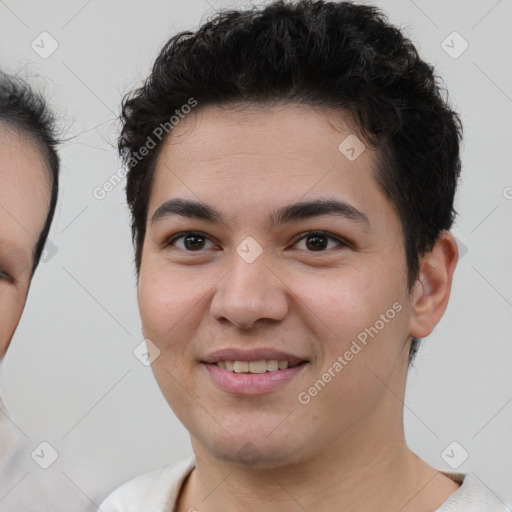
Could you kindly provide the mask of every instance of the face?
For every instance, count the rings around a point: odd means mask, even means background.
[[[153,371],[166,400],[191,434],[194,450],[204,450],[221,460],[242,463],[247,458],[265,468],[328,455],[334,446],[349,448],[352,441],[373,429],[376,444],[382,436],[382,428],[397,411],[397,401],[388,388],[398,390],[405,385],[411,312],[404,245],[399,217],[375,180],[376,154],[367,147],[357,159],[349,159],[337,148],[353,130],[349,119],[334,121],[333,113],[293,105],[240,112],[209,107],[182,121],[158,157],[150,199],[140,273],[138,298],[145,338],[155,345]],[[183,205],[187,202],[201,203],[209,210]],[[288,361],[289,369],[275,369],[281,361]],[[205,211],[218,213],[206,218]]]
[[[4,127],[0,127],[0,211],[0,359],[6,352],[20,318],[25,304],[30,282],[33,259],[33,251],[45,222],[49,201],[49,190],[46,170],[40,154],[31,143],[24,138],[14,134]]]

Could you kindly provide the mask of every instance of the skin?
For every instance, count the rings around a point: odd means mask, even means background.
[[[34,249],[44,224],[49,205],[50,193],[46,169],[41,154],[27,138],[15,133],[4,125],[0,128],[0,204],[0,360],[4,357],[19,321],[25,305],[30,284]]]
[[[411,336],[426,337],[445,313],[457,256],[457,246],[451,234],[443,233],[431,252],[422,259],[419,279],[410,292],[407,286],[407,270],[400,218],[374,178],[377,154],[368,147],[353,163],[342,155],[337,147],[353,130],[350,116],[309,107],[289,105],[262,109],[202,109],[182,120],[159,154],[150,198],[139,280],[138,298],[144,335],[162,351],[152,365],[158,383],[169,404],[190,433],[197,464],[179,495],[177,510],[219,511],[266,510],[430,511],[439,507],[459,486],[416,456],[406,445],[403,428],[403,406]],[[228,347],[253,348],[266,346],[284,350],[309,361],[301,373],[277,391],[246,397],[218,390],[200,362],[211,351]],[[325,197],[340,199],[366,215],[370,224],[332,215],[305,219],[270,229],[266,221],[271,211],[288,204]],[[403,309],[305,406],[296,399],[326,372],[364,328],[371,326],[397,301]],[[176,197],[204,202],[221,211],[225,223],[215,223],[173,215],[152,222],[153,213],[166,201]],[[262,246],[263,253],[249,265],[235,250],[250,235]],[[327,237],[327,247],[317,251],[305,235],[315,229],[350,242],[345,245]],[[201,231],[206,237],[196,249],[182,239],[166,245],[171,236],[189,230]],[[244,464],[237,452],[250,442],[259,459]]]

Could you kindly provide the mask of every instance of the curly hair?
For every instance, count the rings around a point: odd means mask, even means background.
[[[51,192],[47,216],[38,240],[33,251],[33,261],[31,273],[33,275],[41,258],[55,212],[58,196],[60,161],[56,148],[59,142],[56,133],[56,120],[48,108],[42,96],[37,93],[23,80],[0,71],[0,123],[25,135],[33,142],[44,158],[49,175]]]
[[[171,38],[164,46],[143,86],[124,96],[121,115],[122,129],[118,144],[119,153],[128,167],[126,193],[132,216],[132,234],[136,249],[135,262],[138,273],[140,267],[149,199],[156,160],[165,137],[157,138],[152,151],[142,158],[137,152],[151,139],[156,127],[166,123],[171,115],[194,98],[200,107],[240,104],[266,105],[292,103],[341,109],[353,114],[361,134],[372,147],[378,150],[378,167],[375,171],[376,180],[399,214],[402,226],[410,290],[418,277],[420,257],[431,249],[441,232],[450,228],[456,215],[453,205],[457,182],[461,169],[459,146],[462,139],[462,124],[457,114],[450,108],[447,97],[433,66],[422,60],[412,42],[397,28],[389,24],[387,17],[377,7],[346,2],[301,0],[276,1],[259,8],[219,11],[195,32],[184,31]],[[419,340],[412,338],[410,363],[416,352]]]

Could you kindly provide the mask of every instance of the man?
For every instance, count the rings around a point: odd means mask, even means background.
[[[0,72],[0,289],[0,369],[25,305],[32,278],[40,260],[53,218],[58,197],[59,159],[56,149],[57,143],[54,120],[43,99],[21,80]],[[14,456],[12,451],[16,443],[17,430],[11,423],[3,402],[0,390],[0,498],[9,488],[11,475],[8,468]],[[8,507],[6,501],[1,500],[0,509],[6,511]]]
[[[306,0],[294,3],[277,2],[249,10],[222,12],[195,31],[176,35],[163,48],[145,85],[125,98],[119,150],[128,168],[127,197],[132,214],[141,319],[153,370],[164,397],[190,433],[194,457],[127,482],[100,505],[101,511],[170,511],[304,510],[391,511],[506,510],[501,501],[470,475],[442,472],[432,467],[407,448],[403,430],[403,401],[408,367],[420,339],[429,335],[446,310],[458,254],[456,242],[449,232],[454,216],[453,201],[460,169],[459,144],[462,132],[460,121],[440,93],[432,67],[420,59],[414,46],[373,6]]]

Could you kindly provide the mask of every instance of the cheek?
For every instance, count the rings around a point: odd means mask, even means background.
[[[314,332],[317,344],[322,350],[315,378],[332,379],[334,383],[330,390],[331,398],[323,397],[328,404],[344,404],[344,410],[357,410],[362,406],[359,401],[371,403],[386,390],[379,378],[386,382],[390,379],[397,362],[402,356],[401,352],[406,338],[409,313],[405,286],[393,279],[396,274],[389,274],[379,281],[374,276],[354,269],[340,273],[338,277],[311,278],[299,280],[295,288],[303,303],[307,305],[301,314],[309,315],[310,320],[306,320]]]
[[[190,313],[194,303],[194,298],[185,290],[191,286],[181,282],[174,273],[164,269],[150,266],[147,261],[140,268],[138,295],[138,301],[144,338],[155,344],[160,352],[151,366],[157,382],[164,396],[174,411],[180,411],[186,402],[186,397],[181,396],[182,392],[182,384],[186,376],[190,373],[189,369],[183,367],[185,358],[181,356],[187,345],[187,341],[191,335],[187,325],[190,325]]]
[[[20,319],[25,301],[25,297],[14,289],[10,288],[4,288],[0,286],[0,358],[5,355]]]
[[[202,309],[205,305],[202,301],[211,285],[208,279],[203,279],[199,274],[193,277],[188,273],[175,269],[170,269],[164,265],[147,262],[141,266],[138,293],[138,301],[144,335],[158,345],[185,337],[193,323],[198,321],[197,315],[202,315]]]
[[[368,275],[356,269],[344,269],[336,274],[332,272],[322,275],[318,273],[314,275],[304,276],[294,278],[293,292],[297,299],[297,304],[306,311],[310,311],[310,317],[316,320],[318,326],[332,337],[337,338],[341,341],[355,337],[362,331],[378,322],[378,328],[382,328],[380,314],[385,314],[386,326],[399,315],[397,309],[405,309],[397,306],[393,309],[393,305],[398,302],[403,306],[404,296],[402,289],[395,283],[378,283],[373,275]]]

